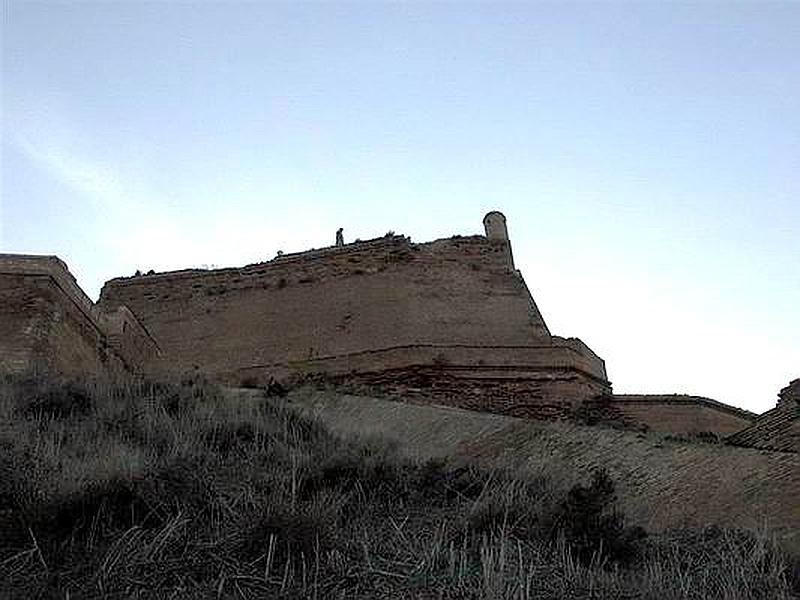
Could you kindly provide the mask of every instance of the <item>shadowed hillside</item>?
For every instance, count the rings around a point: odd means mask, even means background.
[[[790,547],[800,547],[800,454],[734,447],[718,442],[706,442],[656,433],[639,433],[626,430],[527,420],[437,406],[411,404],[318,391],[307,390],[292,397],[293,403],[340,433],[376,435],[397,442],[406,451],[420,458],[462,456],[481,460],[484,464],[510,466],[535,475],[545,474],[554,478],[566,477],[566,483],[573,484],[589,476],[594,469],[606,468],[616,482],[625,512],[649,529],[660,530],[673,527],[717,525],[723,527],[770,528]]]
[[[449,410],[445,419],[433,419],[415,407],[351,398],[333,402],[321,421],[286,407],[310,408],[318,397],[313,391],[270,400],[258,392],[227,392],[197,381],[169,384],[140,381],[54,385],[38,380],[5,380],[0,389],[0,595],[4,598],[565,598],[790,598],[797,571],[769,537],[732,529],[698,528],[649,533],[621,511],[614,496],[626,487],[611,469],[567,471],[559,459],[533,473],[527,465],[496,464],[490,442],[509,422],[498,417]],[[374,430],[377,422],[401,435],[403,422],[417,457],[401,452],[382,437],[355,435],[354,429]],[[360,426],[341,424],[359,405]],[[636,508],[630,497],[621,506]]]

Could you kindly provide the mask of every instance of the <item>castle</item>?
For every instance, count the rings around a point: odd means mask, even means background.
[[[677,395],[613,395],[604,362],[582,340],[552,335],[515,264],[504,215],[493,211],[484,216],[485,235],[457,236],[421,244],[391,233],[379,238],[302,252],[239,268],[193,269],[116,278],[105,283],[96,304],[82,291],[64,263],[56,257],[0,255],[0,368],[6,372],[45,371],[69,375],[124,371],[161,375],[201,374],[227,385],[265,384],[269,381],[318,376],[442,404],[521,417],[566,418],[585,415],[658,431],[728,435],[754,428],[758,416],[707,398]]]

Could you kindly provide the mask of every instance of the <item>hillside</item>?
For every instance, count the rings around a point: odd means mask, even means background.
[[[592,470],[590,443],[608,447],[628,437],[618,432],[522,423],[496,416],[344,396],[329,391],[299,390],[287,397],[267,398],[260,391],[228,391],[192,379],[179,384],[136,380],[58,384],[38,379],[0,380],[0,598],[378,598],[527,599],[531,598],[790,599],[798,589],[798,567],[765,533],[729,528],[686,527],[670,531],[642,530],[631,481],[622,481],[624,461],[608,461],[609,470]],[[626,453],[653,443],[632,437]],[[509,461],[504,450],[520,452],[524,461]],[[765,467],[775,456],[765,453]]]
[[[405,403],[325,392],[306,390],[290,397],[290,403],[317,417],[336,433],[376,435],[395,442],[409,454],[420,458],[462,457],[479,459],[488,465],[513,465],[531,473],[566,478],[565,485],[585,480],[594,469],[606,468],[618,485],[618,490],[625,512],[648,529],[661,530],[677,527],[717,526],[756,529],[763,527],[775,532],[787,545],[800,549],[800,460],[799,454],[737,447],[658,434],[514,418],[447,407]]]

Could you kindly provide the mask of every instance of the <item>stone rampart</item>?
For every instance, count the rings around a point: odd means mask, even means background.
[[[786,452],[800,453],[800,379],[796,379],[785,388],[780,391],[778,404],[775,408],[761,415],[747,428],[735,433],[727,438],[729,444]]]
[[[119,304],[126,304],[158,341],[171,370],[198,369],[214,375],[229,375],[239,370],[280,365],[351,365],[358,369],[365,361],[373,365],[406,363],[410,347],[523,347],[552,346],[549,332],[519,273],[508,269],[504,241],[489,241],[482,236],[453,238],[415,245],[401,235],[295,255],[282,256],[271,261],[240,268],[209,271],[196,270],[111,280],[102,289],[100,305],[109,309]],[[588,360],[571,351],[576,360]]]
[[[123,360],[129,371],[138,372],[146,372],[160,354],[159,347],[155,341],[127,307],[119,306],[108,312],[101,312],[99,316],[102,328],[105,333],[108,346]]]
[[[344,375],[354,372],[380,372],[429,365],[435,365],[440,367],[453,366],[469,369],[470,377],[515,378],[524,373],[539,371],[545,372],[552,369],[572,369],[600,383],[607,384],[603,362],[582,354],[568,346],[545,345],[537,346],[477,346],[434,344],[414,344],[410,345],[356,352],[335,356],[316,357],[295,363],[279,362],[257,365],[246,365],[226,374],[226,379],[232,382],[241,377],[262,374],[286,376],[294,372],[305,370],[333,375]]]
[[[795,379],[787,386],[779,391],[778,395],[779,399],[778,406],[793,406],[800,405],[800,379]]]
[[[380,382],[397,390],[415,388],[421,380],[432,380],[446,402],[461,397],[461,404],[491,411],[492,402],[464,393],[477,387],[516,391],[504,405],[534,397],[571,403],[588,394],[610,393],[604,363],[579,340],[552,337],[520,273],[513,269],[509,241],[504,237],[460,236],[416,245],[403,236],[388,235],[383,238],[290,255],[241,268],[208,271],[192,270],[111,280],[102,288],[100,305],[107,310],[124,303],[161,344],[164,369],[172,372],[201,371],[227,383],[260,382],[302,374],[322,374],[349,381]]]
[[[611,407],[619,413],[623,422],[641,425],[652,431],[658,432],[695,433],[713,433],[724,436],[741,430],[751,425],[758,415],[705,397],[671,394],[673,395],[614,395],[610,401]]]
[[[80,287],[64,262],[55,256],[48,256],[13,254],[0,254],[0,275],[5,276],[19,275],[24,276],[35,276],[40,275],[50,277],[69,301],[75,304],[76,308],[85,314],[87,319],[97,321],[97,310],[93,302]]]
[[[242,267],[210,270],[193,269],[112,279],[104,285],[97,306],[82,292],[62,261],[54,257],[0,255],[0,335],[0,354],[5,370],[19,370],[34,365],[65,372],[96,372],[118,361],[125,369],[173,376],[196,372],[229,384],[266,383],[271,379],[323,375],[339,381],[383,389],[396,396],[424,396],[437,403],[518,416],[579,417],[586,422],[615,421],[661,431],[726,435],[750,426],[754,416],[707,399],[683,396],[612,396],[603,361],[581,339],[552,336],[520,272],[515,269],[504,215],[491,211],[484,220],[487,235],[459,236],[418,244],[398,235],[278,256],[272,260]]]
[[[584,355],[571,346],[554,344],[539,346],[492,346],[414,345],[360,352],[336,357],[321,357],[293,364],[253,365],[222,376],[222,380],[228,383],[266,383],[271,376],[281,378],[299,374],[324,374],[329,380],[371,390],[379,394],[405,400],[418,399],[443,405],[508,415],[538,418],[570,418],[585,399],[602,397],[610,393],[603,362],[595,357]]]
[[[2,307],[2,338],[0,342],[0,355],[4,371],[19,372],[29,370],[52,371],[76,374],[101,372],[106,359],[103,334],[97,323],[97,313],[90,299],[82,292],[62,261],[55,257],[42,257],[19,255],[0,255],[0,303]]]
[[[114,315],[104,315],[81,289],[63,262],[55,256],[5,255],[0,255],[0,371],[15,373],[31,371],[74,375],[97,374],[112,370],[124,369],[132,365],[141,365],[145,346],[156,347],[148,335],[137,334],[137,341],[133,342],[132,336],[140,326],[133,315],[123,309]],[[117,324],[126,331],[110,341],[106,325]],[[132,352],[137,345],[141,352]]]

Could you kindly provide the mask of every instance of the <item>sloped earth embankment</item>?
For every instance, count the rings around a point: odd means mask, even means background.
[[[403,452],[422,458],[474,459],[492,465],[522,469],[536,475],[547,475],[566,487],[586,479],[595,468],[606,468],[616,483],[621,506],[632,521],[654,531],[685,527],[721,526],[753,530],[768,529],[795,552],[800,551],[800,455],[711,443],[676,440],[662,434],[647,434],[607,428],[526,420],[439,406],[413,404],[320,391],[305,390],[290,394],[286,401],[306,414],[314,414],[336,433],[376,436],[395,442]]]

